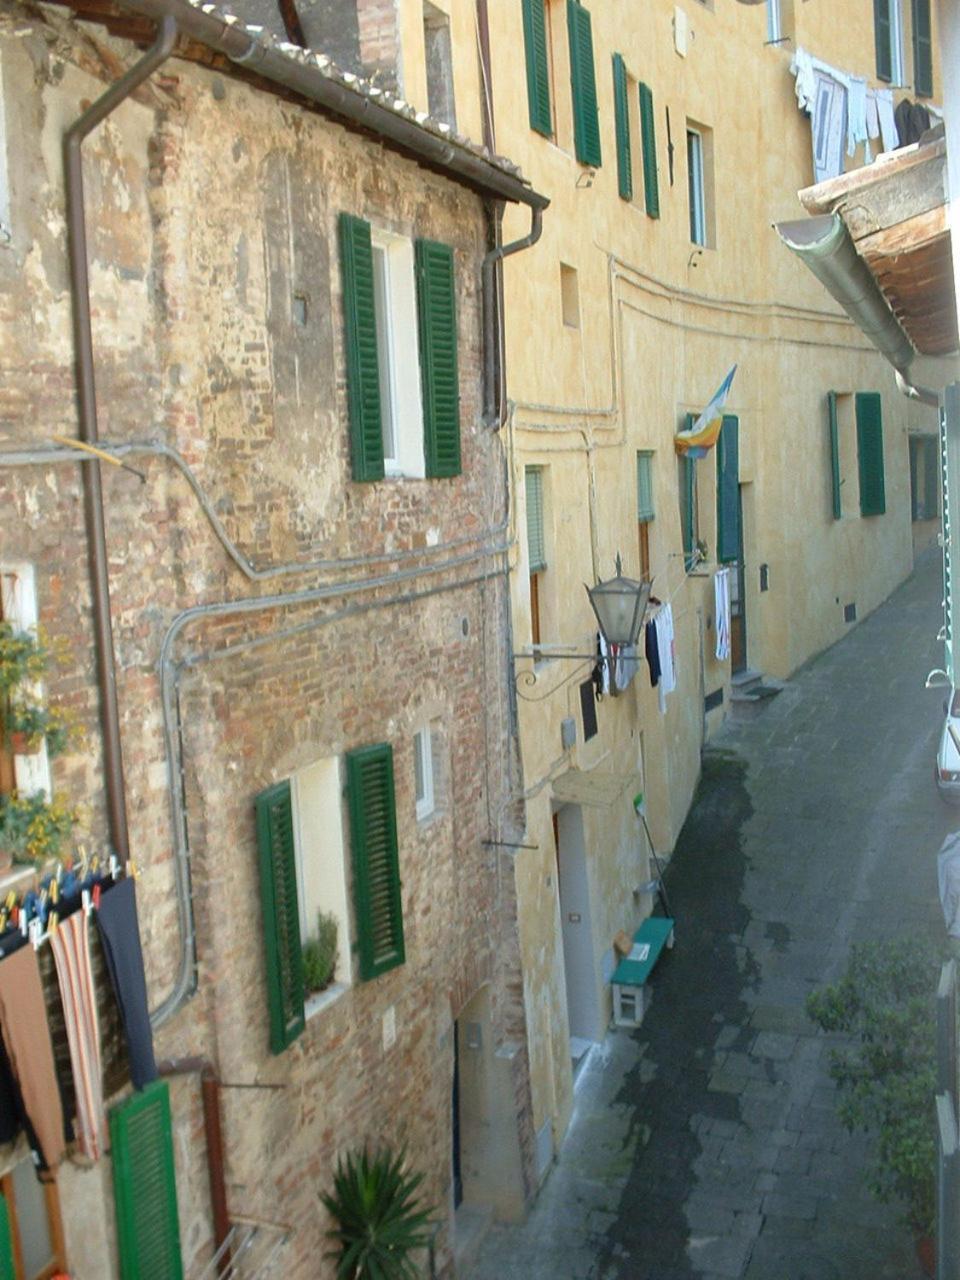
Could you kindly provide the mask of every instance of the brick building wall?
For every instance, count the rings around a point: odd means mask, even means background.
[[[449,1262],[453,1018],[488,983],[493,1041],[509,1056],[517,1110],[522,1194],[530,1191],[532,1144],[510,851],[483,841],[512,839],[514,747],[506,690],[504,471],[499,439],[480,428],[480,265],[486,245],[480,198],[307,110],[181,61],[171,61],[86,143],[84,165],[101,438],[109,442],[164,441],[187,461],[229,537],[257,568],[324,559],[329,567],[250,581],[229,559],[180,470],[149,452],[130,459],[146,478],[102,468],[126,783],[151,1007],[169,997],[180,967],[172,833],[158,666],[164,635],[187,608],[248,600],[246,613],[191,619],[174,645],[198,973],[198,991],[157,1033],[158,1056],[207,1055],[227,1082],[281,1084],[281,1090],[224,1091],[228,1194],[232,1210],[294,1225],[283,1274],[318,1277],[326,1220],[319,1201],[338,1153],[382,1136],[405,1144],[441,1220],[440,1266]],[[407,963],[371,982],[358,981],[308,1020],[304,1034],[281,1055],[270,1054],[253,797],[308,764],[376,741],[393,745]],[[13,241],[0,251],[0,449],[76,434],[60,150],[62,130],[134,57],[134,47],[56,13],[40,16],[0,4],[0,62],[6,99]],[[463,471],[456,479],[351,482],[336,222],[343,210],[403,237],[428,237],[453,246],[456,264]],[[106,840],[79,467],[0,468],[0,559],[34,563],[43,625],[67,643],[67,659],[50,682],[86,723],[87,747],[54,763],[55,791],[86,803],[89,839]],[[72,1273],[84,1280],[115,1274],[107,1159],[92,1170],[68,1163],[59,1175]],[[211,1242],[203,1135],[195,1080],[172,1083],[179,1207],[185,1262],[202,1259]],[[428,822],[416,820],[412,735],[426,717],[439,726],[438,810]],[[396,1043],[385,1048],[384,1015],[395,1017]],[[322,598],[263,600],[325,589]],[[349,823],[342,817],[349,880]]]

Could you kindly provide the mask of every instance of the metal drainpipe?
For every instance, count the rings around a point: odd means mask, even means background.
[[[80,440],[91,443],[98,441],[97,413],[81,150],[83,139],[161,65],[171,53],[178,32],[174,18],[167,16],[162,19],[156,40],[146,55],[97,100],[68,129],[64,138],[66,207]],[[95,458],[81,463],[84,485],[84,505],[96,645],[108,814],[112,847],[123,863],[130,857],[113,641],[100,464]]]
[[[895,369],[896,384],[903,395],[910,399],[931,407],[940,408],[941,400],[940,395],[933,389],[913,383],[905,375],[900,369]]]
[[[497,307],[498,274],[494,269],[504,258],[536,244],[541,235],[543,209],[539,206],[531,206],[531,229],[528,235],[506,245],[498,245],[484,256],[481,272],[484,355],[484,425],[499,430],[504,422],[504,405],[501,393],[505,375],[504,336],[502,309]],[[495,235],[499,236],[500,211],[495,216]]]

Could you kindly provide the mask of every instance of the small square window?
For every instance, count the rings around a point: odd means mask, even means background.
[[[456,128],[453,65],[450,24],[450,17],[428,1],[424,0],[423,19],[429,114],[435,119]]]
[[[435,811],[435,790],[433,736],[430,727],[425,727],[414,733],[414,764],[415,786],[416,816],[418,820],[423,820]]]
[[[563,324],[568,327],[579,329],[580,322],[578,274],[576,269],[561,262],[560,267],[561,299]]]

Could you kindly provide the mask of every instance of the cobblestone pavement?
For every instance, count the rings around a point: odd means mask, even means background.
[[[808,991],[840,974],[853,942],[913,932],[944,938],[936,893],[936,853],[946,831],[960,825],[960,815],[938,800],[932,776],[943,694],[923,690],[925,674],[942,659],[935,638],[940,619],[939,561],[929,557],[905,585],[841,642],[802,669],[754,719],[732,722],[706,752],[702,782],[667,872],[666,885],[677,927],[677,942],[653,974],[653,1004],[638,1031],[615,1030],[595,1049],[577,1081],[576,1111],[560,1156],[526,1224],[490,1230],[469,1280],[658,1280],[744,1278],[748,1280],[915,1280],[920,1275],[910,1238],[895,1209],[877,1204],[863,1186],[870,1147],[845,1133],[837,1118],[826,1042],[804,1015]]]

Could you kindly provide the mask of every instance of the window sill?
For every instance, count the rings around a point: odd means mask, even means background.
[[[421,829],[427,829],[446,816],[446,808],[442,805],[434,807],[431,811],[422,815],[417,815],[417,826]]]
[[[304,1013],[305,1021],[308,1021],[333,1004],[350,988],[344,983],[335,982],[326,988],[308,997],[304,1005]]]

